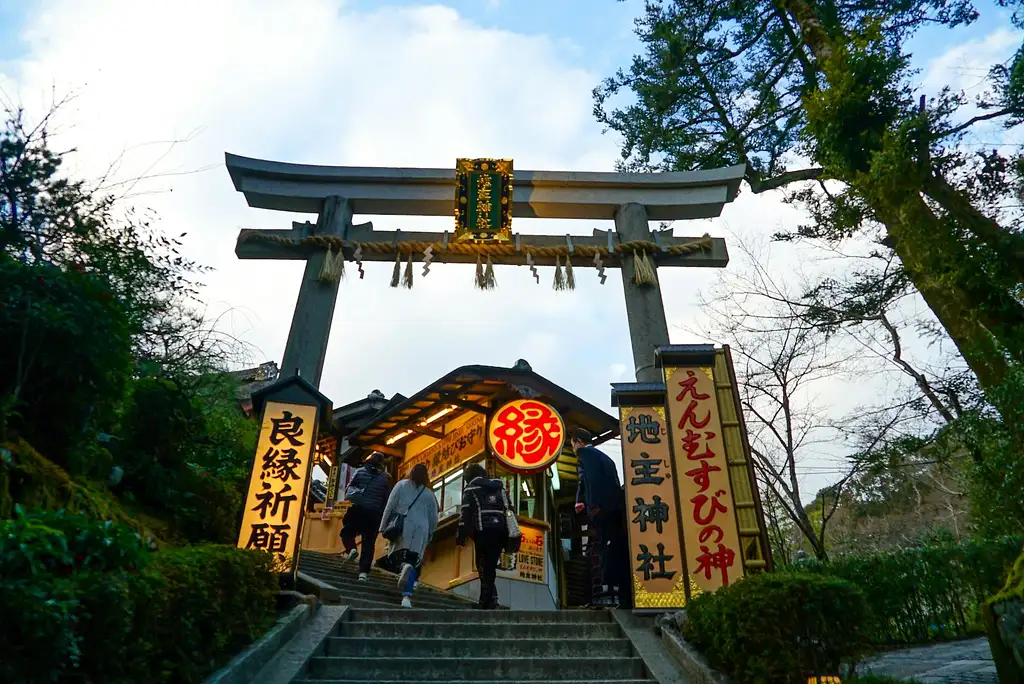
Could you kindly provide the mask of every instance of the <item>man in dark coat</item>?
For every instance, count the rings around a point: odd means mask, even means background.
[[[354,474],[346,490],[346,498],[351,504],[342,521],[341,539],[349,561],[359,555],[359,581],[366,581],[371,566],[382,517],[391,489],[388,476],[383,467],[383,455],[375,451]],[[357,536],[361,538],[361,550],[357,550],[356,541]]]
[[[578,470],[580,477],[576,508],[577,512],[585,510],[597,533],[601,563],[601,594],[614,604],[628,588],[626,574],[622,569],[623,559],[627,557],[627,544],[624,497],[615,464],[609,456],[592,446],[593,436],[582,428],[573,433],[571,443],[579,461]]]

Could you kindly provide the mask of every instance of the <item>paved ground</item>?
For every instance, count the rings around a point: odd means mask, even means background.
[[[998,679],[987,640],[983,638],[967,640],[893,651],[865,663],[861,669],[878,674],[915,681],[921,684],[998,684]]]

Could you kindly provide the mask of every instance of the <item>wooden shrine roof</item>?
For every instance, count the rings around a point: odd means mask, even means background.
[[[443,422],[448,422],[467,412],[488,413],[485,403],[491,400],[503,401],[518,398],[535,398],[548,402],[558,410],[569,429],[582,427],[594,434],[596,444],[606,441],[618,435],[618,419],[525,367],[506,368],[475,365],[455,369],[402,402],[383,411],[370,422],[349,436],[350,444],[398,455],[405,442],[421,435],[442,436],[433,425],[421,425],[427,418],[448,407],[455,407]],[[412,432],[388,444],[390,440],[407,431]]]

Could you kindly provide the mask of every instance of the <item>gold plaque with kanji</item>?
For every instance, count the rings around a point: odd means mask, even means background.
[[[512,240],[511,225],[513,192],[512,183],[513,163],[511,159],[458,159],[456,169],[455,215],[456,222],[455,241],[483,243],[508,242]]]

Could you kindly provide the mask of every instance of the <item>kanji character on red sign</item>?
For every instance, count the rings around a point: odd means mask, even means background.
[[[693,574],[698,574],[703,571],[706,579],[710,580],[712,575],[713,570],[720,570],[721,572],[723,586],[729,585],[728,569],[734,565],[735,559],[735,552],[722,544],[718,544],[718,548],[716,552],[711,552],[708,546],[701,546],[702,554],[696,558],[698,564]]]
[[[682,439],[682,446],[687,455],[687,460],[693,460],[710,459],[715,457],[715,453],[711,449],[710,442],[717,434],[712,431],[704,431],[704,439],[707,440],[705,450],[700,454],[695,454],[700,445],[701,433],[687,428],[686,434]]]
[[[703,420],[696,419],[695,410],[698,406],[698,402],[692,399],[679,420],[678,427],[683,430],[688,424],[695,428],[699,429],[704,428],[710,422],[711,414],[710,409]]]
[[[700,460],[700,467],[685,472],[686,476],[693,478],[694,483],[700,487],[699,493],[705,492],[710,486],[710,473],[722,471],[720,467],[711,465],[705,460]]]
[[[726,490],[719,490],[710,498],[704,494],[699,494],[689,500],[694,504],[693,515],[694,521],[703,526],[711,523],[718,512],[725,513],[729,510],[725,505],[721,503],[718,499],[726,494]],[[710,511],[707,516],[702,516],[702,510],[709,501],[711,502]]]
[[[495,427],[493,431],[495,442],[494,447],[498,455],[513,461],[521,461],[528,465],[539,463],[552,456],[560,450],[563,439],[561,422],[551,408],[541,402],[525,401],[515,404],[511,404],[501,409],[495,417]]]

